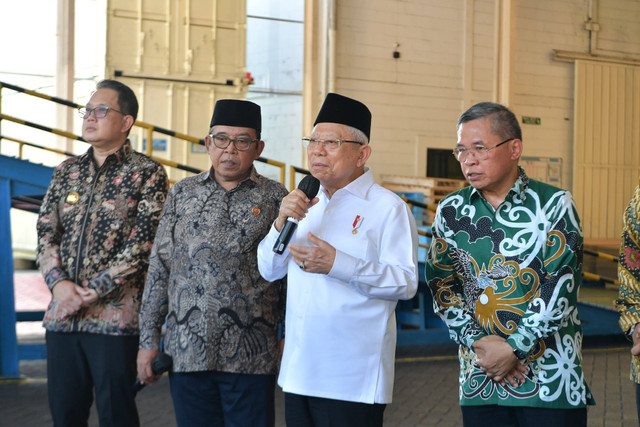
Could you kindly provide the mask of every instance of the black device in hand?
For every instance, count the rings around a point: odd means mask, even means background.
[[[152,371],[155,375],[159,375],[164,373],[171,369],[172,365],[172,357],[165,353],[160,353],[155,356],[152,362]],[[137,379],[133,386],[134,396],[143,388],[147,385],[142,383],[141,384],[140,379]]]
[[[286,222],[273,248],[273,251],[278,254],[282,254],[289,242],[299,222],[296,218],[289,217]],[[299,189],[303,191],[309,200],[312,200],[317,194],[319,190],[320,184],[319,180],[311,175],[306,175],[301,181],[298,186]]]

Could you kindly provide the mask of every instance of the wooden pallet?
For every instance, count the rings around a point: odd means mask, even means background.
[[[424,193],[425,203],[436,203],[450,193],[463,188],[469,184],[464,180],[421,177],[416,177],[393,175],[383,175],[381,185],[386,188],[394,192],[413,193]]]
[[[428,204],[433,203],[437,200],[434,189],[425,187],[406,185],[396,184],[383,182],[381,185],[385,188],[391,191],[399,193],[420,193],[424,194],[424,203]]]
[[[395,175],[382,175],[382,181],[383,183],[415,186],[424,187],[442,190],[448,190],[451,192],[464,188],[468,184],[466,180],[453,179],[426,177],[407,176]]]

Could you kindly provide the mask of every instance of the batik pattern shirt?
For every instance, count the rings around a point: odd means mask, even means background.
[[[640,322],[640,186],[637,186],[631,200],[624,213],[623,220],[622,242],[619,254],[618,273],[619,289],[618,310],[620,314],[619,324],[623,331],[629,332],[631,327]],[[640,362],[637,357],[631,357],[631,380],[640,384]]]
[[[184,179],[174,185],[170,190],[154,243],[140,316],[141,333],[140,349],[160,349],[161,329],[166,320],[166,333],[164,337],[164,351],[173,356],[173,372],[188,372],[212,370],[233,373],[276,374],[280,354],[277,339],[278,325],[284,317],[284,288],[280,282],[272,283],[262,278],[258,270],[256,254],[258,244],[267,233],[278,215],[281,199],[288,193],[281,184],[263,177],[253,169],[250,176],[228,192],[214,180],[210,171]]]
[[[450,195],[440,202],[433,225],[433,242],[427,256],[425,272],[427,282],[434,297],[434,309],[449,327],[450,337],[460,345],[459,395],[461,405],[494,405],[563,408],[583,407],[594,402],[581,369],[581,353],[582,333],[576,303],[581,278],[583,237],[576,208],[568,192],[528,178],[520,167],[519,177],[501,205],[495,210],[475,188],[468,187]],[[525,365],[529,368],[526,382],[517,388],[493,382],[477,365],[472,343],[486,335],[500,335],[513,347],[528,355]]]
[[[93,161],[93,147],[82,155],[68,159],[56,167],[40,211],[37,224],[38,233],[37,262],[50,290],[61,280],[70,280],[79,285],[93,289],[98,293],[99,299],[89,307],[83,308],[75,314],[62,319],[55,317],[56,301],[51,302],[45,314],[44,325],[47,330],[58,332],[82,332],[115,335],[138,335],[138,315],[149,256],[168,187],[167,175],[161,164],[145,155],[133,151],[128,140],[119,150],[107,157],[100,168]]]

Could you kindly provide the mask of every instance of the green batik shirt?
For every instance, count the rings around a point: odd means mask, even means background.
[[[578,215],[570,193],[542,182],[528,179],[523,169],[519,167],[519,177],[501,205],[495,210],[474,187],[468,187],[452,194],[440,201],[433,225],[433,241],[427,256],[425,270],[426,280],[434,298],[434,309],[447,325],[452,339],[459,344],[459,392],[461,405],[492,405],[557,408],[576,408],[595,403],[584,378],[581,363],[582,332],[576,304],[581,277],[583,237]],[[498,335],[505,338],[510,345],[528,356],[523,363],[530,369],[525,383],[516,388],[494,382],[477,366],[472,344],[486,335]]]

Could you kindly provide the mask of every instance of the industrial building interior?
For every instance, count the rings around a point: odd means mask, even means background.
[[[106,78],[119,80],[133,88],[140,102],[140,114],[130,138],[134,147],[163,163],[172,182],[208,168],[209,159],[202,145],[216,99],[250,99],[262,107],[265,150],[256,165],[259,172],[293,189],[306,173],[305,153],[299,139],[311,131],[314,118],[327,92],[336,92],[361,100],[372,110],[371,157],[368,164],[379,184],[402,195],[411,206],[421,232],[419,261],[424,262],[430,238],[429,230],[437,202],[445,195],[466,185],[451,150],[455,146],[457,116],[478,101],[494,101],[508,106],[518,118],[523,131],[524,153],[520,163],[530,177],[570,190],[578,207],[585,238],[584,270],[579,309],[587,343],[610,343],[605,351],[587,354],[594,376],[608,370],[602,393],[596,400],[605,403],[590,410],[590,425],[635,425],[635,401],[628,393],[628,354],[613,301],[617,298],[617,263],[623,212],[638,182],[640,166],[640,1],[634,0],[196,0],[32,0],[0,3],[0,266],[0,396],[20,396],[20,387],[43,386],[41,363],[46,353],[40,320],[51,296],[35,266],[35,219],[54,167],[66,158],[86,151],[76,110],[87,101],[97,81]],[[398,306],[398,378],[410,381],[410,370],[440,363],[452,354],[447,327],[432,313],[430,292],[423,285],[414,300]],[[401,406],[385,415],[388,425],[458,425],[457,400],[417,409],[407,407],[411,391],[395,382]],[[18,421],[26,406],[17,402],[11,416]],[[146,425],[175,425],[157,421],[151,410]],[[46,401],[40,421],[21,425],[46,425]],[[161,391],[155,388],[145,400],[159,399]],[[0,419],[10,413],[3,402]],[[449,384],[450,393],[457,394],[456,384]]]

